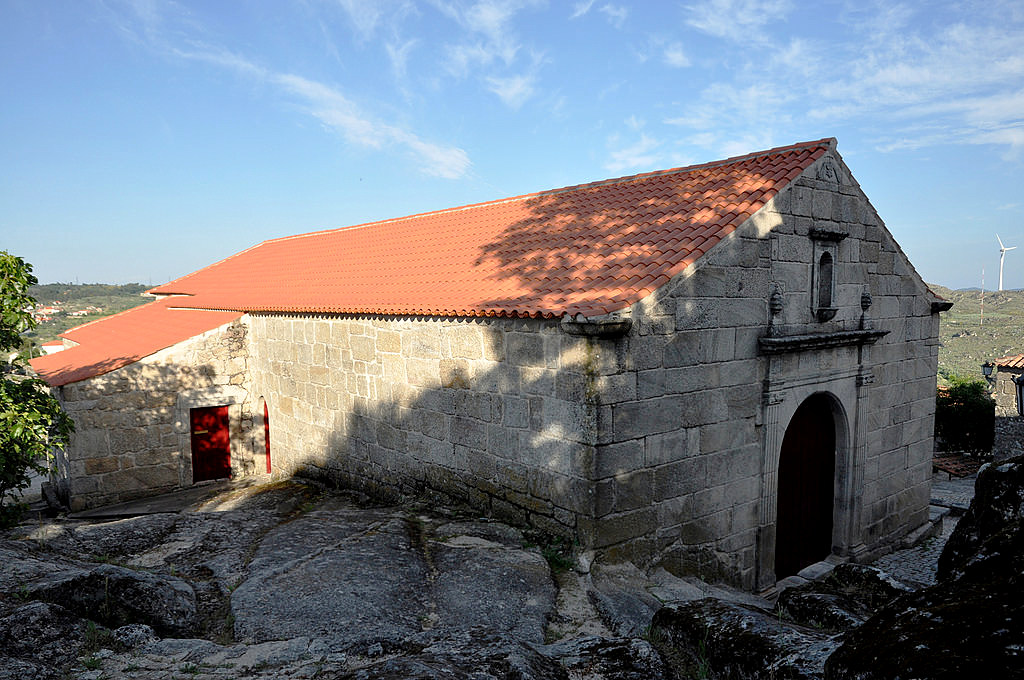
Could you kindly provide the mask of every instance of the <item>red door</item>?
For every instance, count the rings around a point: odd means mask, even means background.
[[[266,471],[269,475],[272,472],[271,459],[270,436],[269,415],[268,404],[264,401],[264,428],[265,440],[266,462]]]
[[[778,580],[795,574],[804,568],[826,558],[832,551],[835,462],[835,423],[829,398],[819,393],[810,397],[797,409],[785,433],[779,460],[775,560],[775,575]]]
[[[228,406],[203,407],[190,409],[193,482],[226,478],[230,476],[230,444]]]

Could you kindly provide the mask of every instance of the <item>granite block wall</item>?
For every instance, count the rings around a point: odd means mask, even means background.
[[[616,361],[613,343],[566,335],[555,320],[335,317],[252,315],[250,338],[254,395],[265,398],[270,408],[272,458],[282,470],[323,476],[378,493],[394,495],[434,495],[441,500],[466,502],[487,513],[570,537],[588,529],[579,520],[592,515],[593,496],[590,481],[597,427],[592,395],[606,385],[599,379],[606,364]]]
[[[188,408],[198,406],[229,405],[233,476],[255,472],[252,405],[247,394],[248,366],[247,328],[243,322],[235,322],[195,337],[115,371],[57,388],[59,399],[77,426],[67,450],[59,454],[55,464],[58,488],[74,510],[126,501],[192,485]]]

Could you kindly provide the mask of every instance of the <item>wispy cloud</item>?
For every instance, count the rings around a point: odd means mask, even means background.
[[[408,60],[410,54],[413,48],[416,47],[419,41],[415,39],[410,40],[389,42],[384,45],[387,52],[393,73],[397,79],[402,80],[406,77]]]
[[[487,90],[494,93],[509,107],[517,109],[537,93],[537,69],[543,60],[543,52],[525,47],[514,26],[515,18],[521,11],[540,5],[539,0],[478,0],[469,4],[455,1],[431,0],[439,11],[457,24],[464,32],[463,40],[446,45],[446,69],[455,77],[464,78],[478,71]],[[533,62],[524,70],[520,63],[523,54]]]
[[[629,12],[626,7],[613,5],[609,3],[601,6],[598,10],[605,15],[610,23],[617,28],[621,28],[625,21]]]
[[[489,89],[500,97],[503,102],[514,109],[518,109],[530,98],[535,94],[534,77],[530,75],[517,75],[508,77],[487,77]]]
[[[489,65],[497,60],[509,65],[513,62],[522,45],[511,25],[516,12],[536,3],[532,2],[509,0],[480,0],[468,6],[458,3],[435,0],[435,6],[445,15],[460,25],[467,33],[468,40],[448,47],[453,71],[459,75],[465,75],[472,65]]]
[[[583,0],[583,1],[575,3],[572,14],[570,15],[570,19],[575,19],[586,15],[590,10],[594,4],[595,0]]]
[[[685,53],[680,42],[674,42],[665,47],[663,54],[664,62],[668,65],[675,68],[683,68],[689,66],[691,62]]]
[[[691,26],[716,37],[736,40],[749,41],[758,35],[758,30],[770,23],[785,16],[792,7],[789,0],[712,0],[686,7],[689,16],[686,22]]]
[[[990,144],[1006,146],[1008,157],[1024,155],[1024,51],[1024,25],[1012,22],[1000,8],[981,9],[959,23],[924,19],[923,8],[861,3],[842,20],[849,31],[844,40],[825,43],[810,37],[794,37],[781,41],[750,43],[742,60],[718,71],[716,81],[706,85],[664,122],[683,127],[723,154],[730,139],[761,140],[750,148],[796,135],[823,134],[844,125],[875,128],[875,147],[881,150],[917,148],[941,144]],[[787,12],[788,4],[775,0],[715,0],[707,5],[690,7],[689,24],[717,36],[732,22],[735,35],[748,34],[734,22],[764,22]]]
[[[134,5],[139,5],[145,13],[137,16],[142,26],[135,36],[146,41],[152,49],[174,58],[204,63],[271,86],[317,120],[326,128],[339,135],[351,145],[374,149],[400,148],[408,154],[425,174],[452,179],[465,176],[471,165],[468,155],[461,148],[426,141],[408,129],[380,120],[364,111],[336,88],[296,74],[280,72],[270,69],[226,48],[192,39],[181,39],[164,35],[160,29],[162,19],[153,3],[134,0]]]
[[[658,151],[661,144],[658,140],[649,136],[642,132],[639,139],[624,146],[620,146],[621,141],[617,135],[609,139],[609,146],[619,146],[610,150],[609,158],[604,164],[605,169],[613,173],[622,173],[630,170],[651,169],[657,166],[660,155]]]
[[[630,10],[625,6],[606,3],[597,7],[597,11],[605,15],[608,22],[617,28],[621,28],[628,16]],[[576,19],[588,14],[595,5],[595,0],[583,0],[574,4],[570,19]]]

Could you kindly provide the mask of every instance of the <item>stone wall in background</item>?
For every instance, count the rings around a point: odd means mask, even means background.
[[[192,484],[189,408],[228,404],[232,444],[232,474],[246,474],[255,471],[252,403],[247,391],[248,352],[246,324],[235,322],[190,339],[130,365],[102,375],[58,388],[58,396],[77,427],[67,450],[57,455],[56,468],[58,492],[77,510],[134,499]]]

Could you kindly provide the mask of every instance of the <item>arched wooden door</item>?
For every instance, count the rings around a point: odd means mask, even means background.
[[[836,427],[830,400],[825,394],[815,394],[804,401],[797,410],[785,432],[779,460],[775,558],[775,575],[778,580],[794,574],[806,567],[824,559],[831,553],[833,520],[836,447]]]

